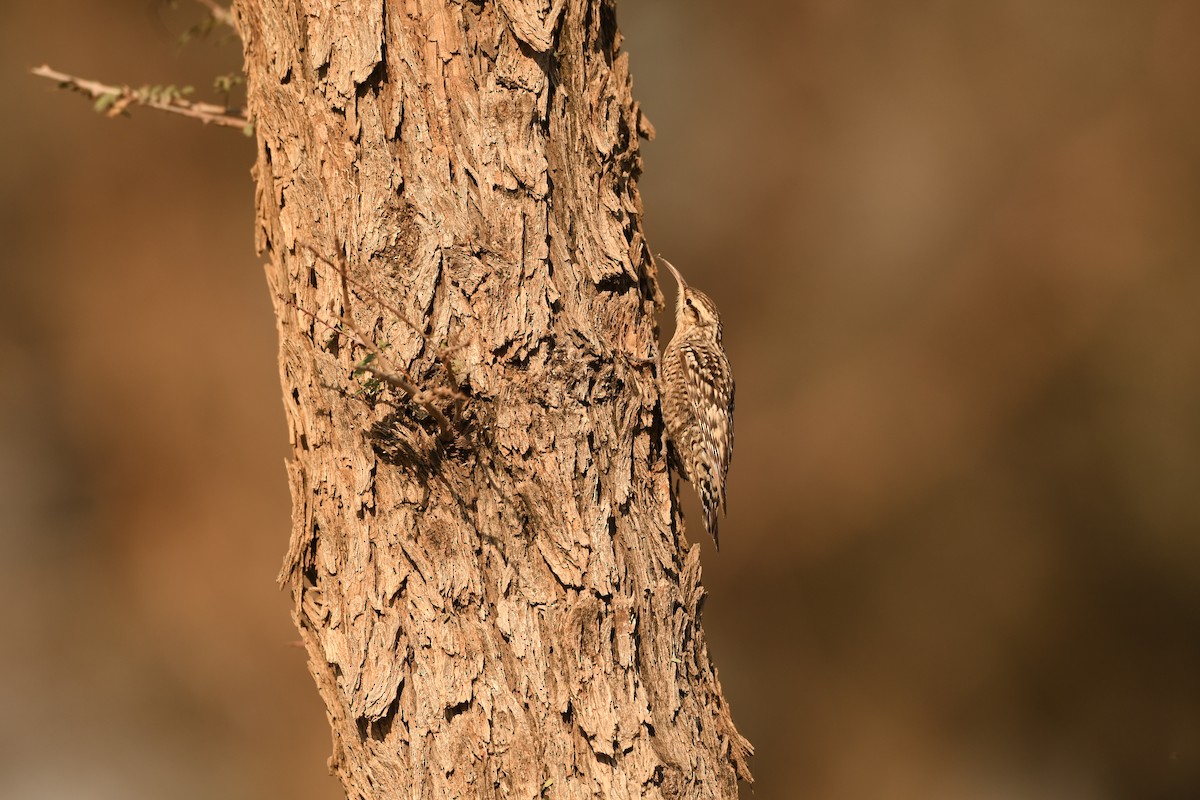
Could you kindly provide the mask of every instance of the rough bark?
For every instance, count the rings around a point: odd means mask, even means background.
[[[552,9],[530,0],[237,0],[234,10],[245,45],[249,106],[257,131],[258,246],[266,253],[281,342],[281,375],[294,453],[289,465],[295,526],[281,579],[295,597],[295,615],[333,731],[332,768],[352,798],[734,798],[751,749],[733,725],[701,632],[699,547],[689,545],[674,514],[655,379],[657,285],[641,235],[638,136],[650,130],[632,99],[627,57],[620,53],[614,6],[603,0],[555,0]],[[365,349],[329,329],[347,318],[425,389],[454,386],[466,399],[448,442],[425,410],[398,391],[362,391],[352,371]],[[312,252],[344,258],[353,298],[346,309],[340,274]],[[433,396],[432,405],[452,415],[452,402]],[[400,316],[428,331],[419,336]]]

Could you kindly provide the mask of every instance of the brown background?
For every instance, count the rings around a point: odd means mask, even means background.
[[[756,799],[1069,800],[1200,798],[1200,490],[1200,5],[1193,1],[1007,0],[928,2],[625,0],[619,14],[639,96],[660,136],[644,147],[643,197],[650,240],[721,304],[738,385],[737,443],[719,557],[705,538],[708,637],[737,721],[758,747]],[[252,245],[251,143],[239,134],[147,112],[112,121],[22,71],[39,63],[109,82],[207,84],[241,64],[235,44],[175,44],[192,10],[164,11],[152,0],[0,5],[0,227],[4,262],[0,277],[0,797],[334,799],[340,792],[324,768],[329,735],[274,577],[286,547],[289,509],[282,462],[287,452],[269,298]]]

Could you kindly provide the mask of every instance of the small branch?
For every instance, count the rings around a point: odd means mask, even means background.
[[[432,405],[430,393],[420,391],[402,369],[398,375],[376,370],[370,367],[365,362],[359,366],[364,368],[376,377],[384,380],[409,394],[414,401],[422,405],[438,424],[443,440],[450,441],[453,437],[453,430],[449,421],[441,411]],[[362,334],[353,322],[348,284],[346,277],[347,272],[343,266],[341,272],[343,279],[341,283],[343,306],[343,321],[359,342],[381,363],[389,364],[381,350]]]
[[[236,23],[232,14],[229,9],[212,0],[194,0],[198,3],[206,7],[215,21],[221,24],[227,25],[237,31]]]
[[[448,354],[463,348],[467,345],[461,343],[452,345],[448,343],[446,347],[438,347],[431,337],[426,333],[424,329],[411,321],[394,305],[390,303],[367,285],[349,276],[344,263],[336,263],[323,256],[318,248],[310,242],[301,240],[299,244],[311,251],[318,260],[334,268],[338,273],[341,280],[368,294],[369,298],[378,303],[398,320],[407,326],[427,343],[438,350],[439,358],[444,358]]]
[[[367,351],[370,355],[352,369],[356,373],[365,372],[405,393],[416,403],[422,406],[439,427],[442,441],[451,441],[454,437],[453,428],[448,418],[433,404],[435,400],[454,400],[457,408],[461,395],[453,390],[423,390],[417,387],[414,381],[401,369],[393,367],[394,373],[370,366],[369,361],[374,360],[391,367],[381,349],[363,335],[349,319],[348,292],[343,281],[344,314],[342,320],[346,330],[327,322],[314,313],[302,307],[295,301],[280,294],[276,295],[280,300],[300,313],[337,335],[346,337]]]
[[[134,89],[128,86],[113,86],[79,78],[59,72],[45,65],[31,70],[32,74],[58,82],[59,86],[87,95],[97,102],[97,110],[112,118],[126,111],[130,106],[138,105],[197,119],[204,123],[233,128],[249,133],[251,124],[247,118],[237,113],[237,110],[214,104],[194,102],[182,98],[179,94],[162,91],[155,92],[147,89]]]
[[[458,383],[449,354],[465,347],[466,343],[452,344],[448,341],[445,347],[436,344],[424,329],[412,322],[396,307],[368,286],[350,277],[344,258],[340,253],[337,263],[325,257],[315,245],[308,241],[298,240],[298,244],[308,249],[316,259],[334,268],[338,273],[342,282],[343,305],[345,315],[349,315],[350,301],[348,285],[352,285],[361,290],[424,340],[426,344],[433,348],[447,373],[449,385],[445,391],[436,389],[422,392],[421,396],[449,397],[454,400],[455,418],[460,419],[465,398],[454,386]],[[386,374],[378,374],[368,367],[367,371],[412,394],[409,389],[391,379]],[[352,321],[347,317],[344,322],[359,338],[363,338],[353,326]],[[375,355],[383,363],[388,363],[381,352],[375,351]],[[449,429],[444,427],[443,434],[450,434]],[[424,404],[419,395],[413,398]],[[434,409],[429,409],[431,414],[435,413]],[[367,343],[368,348],[374,346]]]

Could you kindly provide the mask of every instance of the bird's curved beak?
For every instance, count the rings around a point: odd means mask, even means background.
[[[673,265],[663,257],[660,255],[656,257],[656,261],[660,260],[666,265],[668,269],[674,277],[681,291],[687,286],[687,284]]]

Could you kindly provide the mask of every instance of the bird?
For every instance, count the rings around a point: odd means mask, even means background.
[[[718,512],[724,512],[726,501],[726,479],[731,461],[733,445],[734,379],[722,341],[723,327],[715,303],[704,293],[688,285],[673,264],[659,256],[677,282],[676,329],[661,357],[660,382],[661,408],[673,461],[678,472],[690,482],[703,505],[705,525],[719,550]]]

